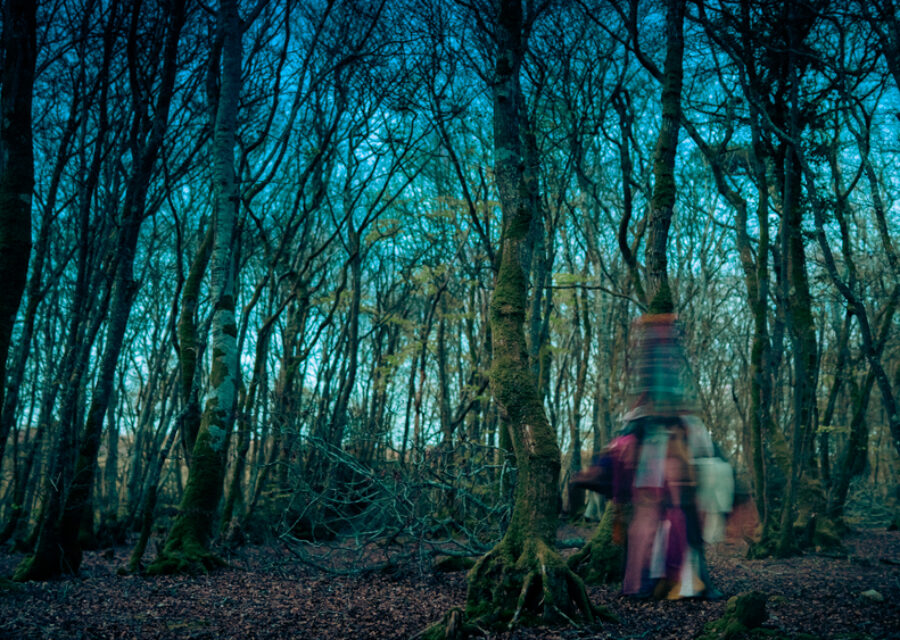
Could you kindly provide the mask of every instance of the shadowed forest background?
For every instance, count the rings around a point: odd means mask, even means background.
[[[404,624],[356,628],[357,637],[405,637],[430,626],[427,637],[460,637],[490,629],[599,623],[607,606],[620,620],[606,638],[647,630],[688,638],[726,610],[723,602],[680,611],[661,603],[613,605],[619,558],[609,508],[568,483],[615,436],[628,409],[633,321],[663,301],[679,315],[695,411],[736,471],[736,486],[757,526],[734,532],[732,544],[711,550],[712,570],[728,595],[755,587],[775,594],[783,582],[837,581],[856,612],[847,628],[824,629],[826,617],[790,626],[786,612],[773,624],[785,634],[872,638],[898,632],[900,496],[900,9],[893,0],[315,0],[3,0],[0,111],[0,567],[13,581],[0,584],[9,611],[73,589],[96,589],[94,603],[133,589],[149,602],[192,584],[202,591],[220,576],[241,584],[241,570],[261,572],[236,592],[291,574],[299,584],[346,591],[358,610],[431,601]],[[270,629],[234,619],[232,637],[345,637],[340,623]],[[56,637],[110,637],[152,627],[83,626],[70,610]],[[200,612],[162,637],[224,637],[233,627],[197,624]],[[21,612],[0,634],[30,634]],[[802,601],[769,601],[804,620]],[[888,602],[853,600],[872,587]],[[672,628],[645,626],[670,615]],[[376,596],[357,592],[374,580]]]

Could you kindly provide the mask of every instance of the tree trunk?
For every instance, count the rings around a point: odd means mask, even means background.
[[[582,404],[585,394],[587,378],[591,352],[592,330],[586,289],[582,289],[580,304],[577,292],[574,297],[573,329],[576,336],[575,348],[579,353],[575,385],[575,389],[572,400],[572,409],[570,413],[570,432],[571,454],[569,460],[569,479],[581,470],[582,442],[581,434],[582,414]],[[573,489],[570,484],[567,489],[568,494],[567,499],[570,518],[578,515],[585,502],[585,489]],[[582,334],[582,324],[584,328]]]
[[[34,159],[32,133],[32,99],[36,53],[36,4],[31,0],[8,0],[3,6],[2,46],[3,50],[2,91],[0,98],[0,407],[2,407],[6,381],[6,362],[16,315],[26,282],[31,245],[31,205],[34,182]],[[8,433],[0,433],[0,461]]]
[[[79,397],[83,390],[83,379],[90,354],[90,348],[101,326],[107,304],[104,298],[94,308],[89,308],[91,292],[102,289],[101,283],[108,274],[98,267],[91,278],[90,244],[87,237],[92,200],[99,178],[107,124],[106,111],[109,83],[109,65],[113,41],[112,30],[108,24],[104,34],[104,53],[100,77],[105,79],[99,86],[98,120],[95,131],[96,145],[91,159],[86,168],[84,183],[79,191],[77,218],[77,231],[81,241],[78,250],[76,283],[69,303],[71,309],[63,355],[59,365],[55,367],[55,379],[65,383],[49,385],[44,394],[39,415],[39,422],[50,427],[47,462],[39,479],[40,512],[34,528],[25,545],[29,550],[34,547],[47,523],[52,523],[46,545],[58,547],[51,538],[61,512],[63,500],[71,478],[72,457],[75,447],[74,425]],[[13,579],[32,579],[32,577],[56,575],[63,569],[57,565],[35,568],[32,557],[27,557],[19,566]],[[61,390],[63,394],[58,411],[59,420],[56,425],[51,417]]]
[[[650,204],[648,237],[646,250],[647,280],[646,292],[650,313],[670,313],[674,311],[674,299],[668,281],[667,243],[676,197],[675,171],[675,160],[681,116],[681,94],[683,79],[683,62],[684,46],[683,27],[685,7],[685,0],[668,0],[666,24],[667,44],[662,80],[661,112],[662,117],[654,155],[654,186]]]
[[[527,281],[530,270],[527,247],[532,213],[523,174],[521,136],[518,109],[520,67],[524,51],[522,0],[503,0],[498,3],[498,19],[494,34],[498,47],[493,87],[495,174],[503,215],[501,258],[490,307],[493,359],[490,373],[491,387],[497,404],[502,429],[509,433],[516,456],[518,474],[512,518],[503,539],[470,570],[465,614],[466,624],[499,629],[537,621],[552,622],[581,617],[593,621],[595,612],[588,599],[584,585],[555,550],[558,503],[557,485],[560,467],[560,452],[541,403],[534,373],[530,365],[524,329],[527,302]],[[453,625],[453,612],[444,623],[433,628],[431,636],[447,635]]]
[[[775,552],[781,558],[797,552],[794,534],[795,503],[804,471],[816,472],[807,459],[813,437],[818,371],[817,345],[802,229],[803,211],[801,196],[803,180],[803,156],[798,142],[805,123],[801,114],[799,86],[802,72],[796,51],[803,39],[798,29],[808,29],[805,25],[799,27],[795,4],[789,2],[786,7],[786,75],[784,79],[788,93],[773,108],[775,121],[787,129],[792,142],[779,145],[784,154],[779,154],[780,192],[782,207],[781,243],[783,270],[786,275],[783,294],[788,329],[791,337],[794,379],[791,434],[792,458],[782,509],[779,536]]]
[[[256,345],[256,353],[251,382],[238,418],[238,441],[236,455],[223,510],[222,523],[222,535],[229,544],[237,543],[241,533],[242,512],[245,506],[242,486],[245,479],[246,464],[250,449],[251,430],[261,380],[265,375],[265,368],[273,326],[279,314],[272,314],[258,331]]]
[[[107,413],[107,437],[106,441],[107,455],[104,472],[103,508],[104,520],[110,523],[117,520],[119,499],[118,484],[118,463],[119,429],[116,421],[117,401],[118,395],[114,392],[110,400]]]
[[[181,396],[184,407],[179,426],[181,441],[187,464],[190,465],[190,456],[200,427],[201,415],[199,395],[198,366],[201,349],[197,327],[197,311],[201,284],[208,265],[213,242],[213,233],[214,227],[210,224],[205,233],[192,263],[182,292],[180,313],[178,322],[179,358],[181,381]]]
[[[239,379],[235,309],[235,268],[234,243],[239,196],[234,167],[238,103],[241,85],[241,51],[242,29],[237,0],[222,0],[218,14],[217,36],[222,40],[221,54],[220,89],[215,112],[213,151],[213,167],[215,202],[215,228],[211,262],[211,296],[214,307],[212,322],[212,358],[207,399],[200,427],[192,454],[192,463],[178,515],[168,535],[164,548],[147,570],[153,574],[206,571],[220,565],[222,561],[209,550],[216,513],[222,493],[226,454],[226,440],[234,422]]]
[[[27,302],[23,316],[22,329],[10,373],[5,381],[0,373],[0,397],[2,409],[0,416],[0,461],[2,461],[4,450],[9,433],[15,421],[19,394],[21,388],[30,351],[38,308],[44,296],[41,290],[45,265],[50,246],[52,222],[59,192],[64,168],[69,157],[70,147],[78,125],[78,109],[81,101],[73,98],[68,120],[58,147],[54,167],[42,212],[42,218],[26,292]],[[7,390],[4,398],[3,394],[3,384]]]
[[[845,528],[843,517],[846,499],[852,479],[862,474],[868,466],[868,428],[866,416],[876,373],[870,369],[859,386],[854,380],[851,385],[852,413],[849,438],[836,473],[835,485],[829,497],[827,517],[841,529]]]
[[[60,572],[77,573],[83,558],[78,529],[86,518],[93,518],[91,496],[104,422],[113,388],[115,372],[137,286],[133,276],[133,268],[141,225],[145,217],[146,195],[153,173],[153,168],[167,125],[169,106],[174,88],[178,42],[185,17],[183,0],[173,3],[165,50],[165,63],[156,106],[156,119],[152,124],[152,132],[146,145],[141,148],[126,194],[116,252],[113,261],[117,265],[110,306],[106,339],[96,384],[91,395],[91,403],[78,445],[74,474],[58,521],[54,519],[43,523],[34,555],[22,564],[16,573],[16,580],[45,579]],[[137,12],[131,20],[135,26],[139,19]],[[138,93],[137,86],[131,90]]]
[[[133,550],[126,568],[119,572],[130,573],[139,573],[142,568],[142,559],[149,541],[155,516],[155,511],[158,497],[159,483],[163,469],[179,430],[173,427],[169,432],[160,450],[160,455],[153,464],[147,478],[143,494],[143,499],[139,514],[140,530],[139,538]]]

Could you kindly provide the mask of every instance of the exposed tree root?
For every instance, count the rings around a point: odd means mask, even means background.
[[[463,640],[474,635],[487,635],[487,631],[471,623],[466,623],[463,610],[458,607],[454,607],[446,613],[441,621],[428,627],[421,632],[413,636],[410,640]]]
[[[44,581],[68,574],[73,575],[77,574],[80,561],[80,552],[74,553],[70,544],[65,547],[55,527],[49,523],[42,532],[33,553],[25,557],[16,569],[12,578],[15,582]]]
[[[703,635],[699,636],[699,640],[730,640],[737,637],[754,636],[753,632],[767,619],[766,604],[767,599],[766,595],[756,591],[752,591],[737,595],[729,599],[726,606],[726,613],[722,618],[706,624]]]
[[[612,620],[613,616],[604,609],[591,604],[584,583],[566,564],[562,557],[542,539],[536,537],[525,539],[521,553],[515,555],[507,538],[477,562],[469,574],[469,585],[465,615],[467,625],[482,629],[502,630],[537,624],[592,624],[603,619]]]
[[[575,554],[568,559],[568,567],[584,580],[585,584],[601,584],[621,579],[623,570],[624,556],[624,546],[616,540],[615,527],[616,511],[617,507],[613,502],[608,502],[594,536]]]
[[[194,542],[188,538],[169,539],[165,547],[154,562],[147,569],[147,574],[152,575],[181,574],[188,574],[192,575],[203,574],[226,565],[225,561],[205,548],[201,544]]]

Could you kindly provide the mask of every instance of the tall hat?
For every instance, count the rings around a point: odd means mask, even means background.
[[[668,415],[678,413],[688,409],[687,389],[690,385],[687,373],[687,363],[682,346],[681,330],[674,313],[661,314],[645,314],[632,323],[630,341],[629,392],[633,412],[638,415]]]

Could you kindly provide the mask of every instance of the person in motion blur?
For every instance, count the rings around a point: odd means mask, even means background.
[[[630,409],[624,417],[622,431],[604,450],[592,467],[575,480],[585,487],[604,494],[616,503],[617,522],[614,526],[614,539],[625,537],[626,557],[622,589],[623,595],[640,598],[672,599],[702,597],[715,600],[723,596],[712,584],[705,561],[704,544],[720,541],[725,531],[725,517],[732,507],[734,476],[730,465],[722,456],[696,412],[694,402],[687,390],[691,386],[675,314],[653,314],[640,317],[633,324],[631,334],[629,380]]]

